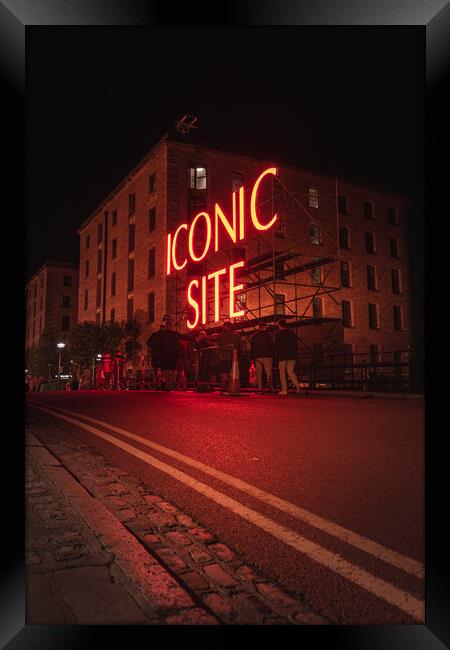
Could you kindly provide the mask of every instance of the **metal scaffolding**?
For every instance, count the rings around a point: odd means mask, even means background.
[[[331,282],[333,270],[339,271],[338,229],[334,226],[331,230],[305,206],[299,196],[292,192],[278,176],[272,176],[270,187],[259,198],[258,209],[263,210],[265,206],[280,215],[278,222],[270,233],[260,233],[235,245],[225,247],[205,260],[200,275],[205,275],[237,261],[236,253],[243,247],[252,254],[245,260],[245,267],[239,277],[239,282],[243,283],[245,298],[236,296],[236,308],[244,309],[245,315],[235,323],[244,336],[250,335],[260,320],[272,323],[284,317],[298,334],[298,328],[331,321],[337,327],[341,319],[325,317],[320,314],[310,314],[316,299],[327,295],[336,305],[340,304],[333,294],[339,290],[339,280],[335,285]],[[176,275],[175,319],[179,327],[188,314],[188,304],[185,298],[188,282],[196,276],[181,277]],[[202,327],[212,333],[218,330],[218,323],[213,320],[212,300],[208,300],[208,318]],[[280,303],[276,301],[279,289],[289,290],[291,297]],[[311,255],[311,249],[313,244],[318,244],[317,248],[333,254]],[[306,228],[308,239],[300,240],[297,235]],[[223,279],[222,286],[225,293],[229,291],[228,282]],[[333,326],[326,337],[330,336]]]

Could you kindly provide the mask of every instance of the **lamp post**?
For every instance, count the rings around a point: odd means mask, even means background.
[[[65,347],[65,343],[61,342],[57,343],[57,345],[58,350],[59,349],[58,370],[58,390],[62,389],[61,388],[61,359],[62,351]]]

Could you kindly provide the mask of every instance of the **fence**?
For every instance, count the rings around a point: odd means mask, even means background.
[[[304,388],[310,390],[341,390],[395,392],[405,393],[411,391],[411,351],[380,352],[375,359],[370,354],[358,353],[346,354],[342,352],[324,353],[319,356],[302,354],[298,357],[295,370],[299,381]],[[210,390],[221,386],[226,376],[231,370],[233,354],[233,345],[228,346],[212,346],[190,351],[183,359],[183,377],[180,368],[174,374],[174,387],[179,387],[182,379],[183,385],[191,389]],[[129,371],[121,387],[129,389],[151,389],[160,386],[158,375],[152,367],[134,371]],[[239,367],[241,387],[245,389],[253,388],[250,374],[251,360],[248,351],[241,351],[239,355]],[[280,388],[278,368],[275,362],[272,373],[273,388]]]
[[[337,352],[323,355],[319,358],[309,355],[299,355],[296,365],[296,374],[303,387],[312,390],[318,389],[397,392],[410,392],[410,371],[411,351],[396,351],[394,352],[379,353],[375,360],[370,354],[359,353],[347,354]],[[230,371],[233,346],[210,347],[199,350],[196,354],[195,371],[193,381],[188,379],[188,384],[218,386],[222,381],[222,374]],[[241,387],[251,389],[250,378],[251,359],[248,353],[242,352],[239,356],[239,364]],[[280,387],[279,375],[277,365],[274,364],[272,375],[273,387]]]
[[[366,391],[399,392],[411,392],[411,351],[380,352],[375,359],[371,358],[370,354],[358,353],[347,354],[341,353],[324,354],[321,358],[300,357],[298,361],[298,380],[307,385],[312,389],[326,388],[331,389]]]

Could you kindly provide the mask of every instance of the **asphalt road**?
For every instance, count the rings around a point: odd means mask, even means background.
[[[59,408],[51,413],[40,411],[41,417],[57,417],[58,423],[137,475],[151,488],[214,531],[221,540],[236,549],[247,560],[307,602],[312,608],[340,624],[392,624],[424,622],[424,503],[424,417],[422,400],[380,399],[367,400],[249,395],[238,397],[187,393],[121,392],[85,391],[78,393],[31,393],[27,399],[48,409]]]

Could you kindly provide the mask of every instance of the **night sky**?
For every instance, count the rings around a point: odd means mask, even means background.
[[[410,195],[419,209],[412,214],[412,252],[419,264],[422,253],[422,187],[424,144],[424,31],[420,28],[305,27],[269,28],[165,28],[114,27],[27,28],[27,145],[27,278],[47,260],[78,261],[78,227],[114,187],[183,113],[193,113],[200,119],[196,135],[218,145],[226,143],[241,150],[273,153],[274,159],[285,158],[307,167]]]

